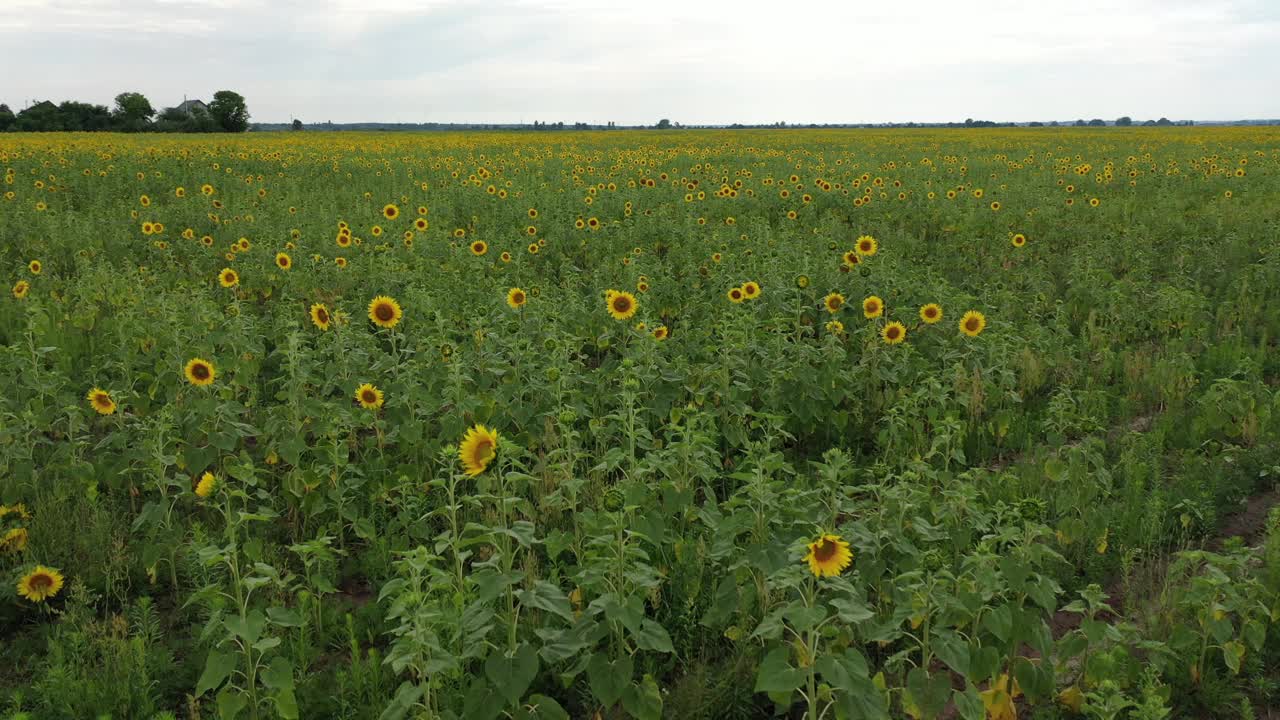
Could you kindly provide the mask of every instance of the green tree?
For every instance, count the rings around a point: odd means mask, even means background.
[[[659,120],[656,126],[657,129],[667,129],[671,128],[671,120],[664,118]]]
[[[124,92],[115,97],[115,108],[112,114],[118,128],[125,132],[138,132],[146,129],[151,119],[155,114],[155,110],[148,99],[140,93],[134,92]]]
[[[0,104],[0,133],[8,130],[13,126],[16,121],[16,117],[7,104]]]
[[[301,120],[295,118],[292,122],[291,130],[295,131],[299,131],[303,130],[303,124]]]
[[[1121,127],[1127,127],[1133,125],[1132,119],[1128,116],[1122,116],[1115,121],[1115,125]]]
[[[223,90],[215,93],[212,102],[208,105],[209,113],[223,132],[245,132],[248,128],[249,113],[243,96],[232,91]]]

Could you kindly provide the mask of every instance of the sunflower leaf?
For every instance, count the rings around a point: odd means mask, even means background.
[[[230,675],[236,665],[236,657],[232,654],[213,649],[206,658],[206,664],[196,688],[195,696],[199,697],[208,691],[219,687]]]

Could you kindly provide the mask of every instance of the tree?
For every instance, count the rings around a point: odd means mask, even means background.
[[[1122,116],[1115,121],[1115,125],[1119,127],[1127,127],[1132,125],[1133,123],[1132,119],[1128,116]]]
[[[124,92],[115,97],[115,108],[112,114],[119,129],[126,132],[137,132],[143,130],[155,114],[155,110],[147,98],[139,92]]]
[[[16,118],[14,114],[6,104],[0,104],[0,133],[8,130],[14,125]]]
[[[1101,119],[1096,118],[1088,121],[1088,126],[1093,127],[1104,127],[1106,122]]]
[[[26,132],[51,132],[64,130],[61,116],[56,105],[48,101],[40,101],[23,110],[17,114],[14,129]]]
[[[671,128],[671,120],[664,118],[659,120],[655,128],[664,130]]]
[[[58,113],[61,119],[62,129],[70,131],[87,131],[91,132],[111,130],[112,122],[111,113],[106,106],[70,101],[65,101],[58,106]]]
[[[303,130],[303,124],[301,120],[295,118],[292,122],[292,127],[290,128],[294,131],[299,131]]]
[[[245,132],[248,128],[249,116],[244,97],[232,91],[223,90],[215,93],[212,101],[209,105],[209,114],[224,132]]]
[[[1170,126],[1174,124],[1170,121],[1167,117],[1161,117],[1156,123],[1157,126]]]

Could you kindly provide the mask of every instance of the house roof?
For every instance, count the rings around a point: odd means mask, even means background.
[[[188,112],[196,108],[206,109],[207,105],[202,101],[197,99],[185,100],[183,102],[176,106],[176,109]]]

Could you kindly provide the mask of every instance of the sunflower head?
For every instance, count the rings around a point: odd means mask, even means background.
[[[878,243],[876,239],[869,235],[863,235],[856,239],[856,254],[864,256],[871,256],[876,254],[878,250]]]
[[[370,410],[376,410],[382,406],[384,401],[384,397],[383,392],[372,384],[366,383],[358,387],[355,394],[355,398],[363,408]]]
[[[867,319],[873,319],[879,317],[883,314],[883,301],[877,296],[870,296],[865,298],[862,304],[864,315]]]
[[[843,306],[845,302],[845,298],[841,293],[834,292],[827,295],[823,301],[824,305],[828,312],[833,314],[839,311]]]
[[[937,303],[930,303],[920,307],[919,315],[922,321],[928,324],[934,324],[941,320],[943,316],[942,308]]]
[[[331,325],[332,319],[331,315],[326,305],[322,303],[316,303],[310,306],[309,312],[312,323],[322,331],[327,331]]]
[[[519,309],[525,305],[527,301],[527,296],[524,290],[520,288],[510,288],[507,294],[506,303],[513,309]]]
[[[12,292],[13,296],[17,299],[24,299],[28,295],[30,288],[30,283],[25,280],[19,280],[13,285]]]
[[[762,292],[761,286],[756,281],[746,281],[741,287],[745,299],[750,300],[754,299],[760,296]]]
[[[221,286],[225,288],[235,287],[239,282],[239,277],[237,272],[231,268],[224,268],[219,274],[218,279]]]
[[[895,321],[887,324],[881,331],[881,335],[883,340],[886,344],[895,345],[903,342],[906,337],[906,327],[900,322]]]
[[[813,575],[820,578],[824,576],[831,577],[837,576],[852,563],[852,554],[848,543],[842,540],[839,535],[829,534],[824,534],[806,546],[808,551],[804,559],[808,564]]]
[[[459,456],[466,474],[470,476],[476,476],[485,471],[495,457],[499,439],[497,432],[487,428],[483,425],[475,425],[467,431],[459,447]]]
[[[1014,247],[1020,248],[1026,245],[1027,239],[1025,235],[1021,233],[1017,233],[1012,236],[1011,242]]]
[[[17,590],[19,595],[34,603],[40,603],[57,595],[63,586],[64,582],[63,575],[56,569],[38,565],[18,581]]]
[[[744,302],[745,298],[745,295],[741,287],[734,287],[727,291],[727,296],[730,301],[736,304]]]
[[[293,264],[290,256],[283,252],[278,252],[275,257],[275,263],[281,270],[289,270]]]
[[[194,491],[197,496],[201,498],[206,498],[210,496],[218,485],[215,476],[210,472],[204,472],[196,484]]]
[[[809,287],[810,281],[808,276],[803,274],[796,277],[795,283],[797,288],[804,289]]]
[[[191,384],[199,386],[206,386],[213,383],[216,375],[215,369],[212,363],[201,358],[193,358],[186,365],[184,369],[184,373],[187,379]]]
[[[43,267],[41,260],[31,260],[28,264],[28,269],[32,275],[41,275]]]
[[[826,323],[825,327],[828,333],[835,335],[842,335],[844,332],[844,326],[842,322],[833,319]]]
[[[653,337],[658,341],[665,341],[669,336],[670,331],[664,324],[663,326],[659,326],[653,330]]]
[[[622,292],[611,290],[606,295],[607,310],[612,317],[617,320],[626,320],[634,316],[637,310],[638,304],[634,296],[628,292]]]
[[[387,296],[377,296],[371,300],[368,306],[368,316],[375,325],[385,328],[394,328],[402,318],[403,312],[400,305],[394,298]]]
[[[473,255],[478,256],[482,256],[486,254],[488,249],[487,243],[481,240],[475,240],[470,245],[470,250]]]
[[[114,413],[117,407],[115,403],[108,392],[99,388],[95,387],[88,392],[86,398],[95,411],[102,415],[110,415]]]
[[[971,310],[965,313],[962,317],[959,323],[960,331],[965,335],[971,337],[976,337],[984,330],[986,323],[985,316],[980,312]]]
[[[382,213],[385,218],[389,220],[394,220],[398,218],[400,214],[399,208],[394,204],[387,204],[382,208]]]

